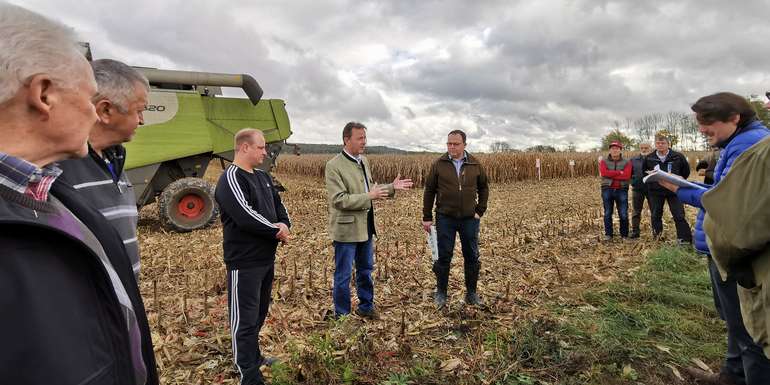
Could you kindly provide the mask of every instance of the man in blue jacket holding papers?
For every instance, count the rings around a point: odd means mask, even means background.
[[[722,92],[700,98],[691,108],[695,112],[700,132],[708,137],[709,144],[722,149],[714,174],[714,185],[699,184],[705,188],[681,187],[667,181],[659,181],[660,185],[676,193],[678,198],[684,203],[699,208],[695,229],[694,244],[697,251],[709,257],[709,269],[716,308],[727,325],[728,342],[726,359],[719,374],[713,374],[694,368],[686,368],[687,372],[702,383],[717,384],[770,384],[770,361],[764,356],[762,348],[753,341],[743,324],[735,279],[730,277],[724,282],[711,258],[703,227],[705,212],[701,202],[701,195],[720,182],[728,172],[735,159],[750,147],[770,134],[769,130],[756,118],[756,114],[746,99],[733,93]]]

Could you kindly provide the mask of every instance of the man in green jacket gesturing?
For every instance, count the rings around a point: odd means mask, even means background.
[[[350,291],[349,287],[353,262],[356,267],[356,285],[359,302],[356,313],[361,316],[372,319],[378,318],[374,305],[374,287],[371,275],[373,268],[373,237],[376,233],[374,218],[373,201],[394,196],[396,190],[405,190],[412,187],[412,179],[401,179],[399,174],[391,184],[381,185],[374,184],[368,160],[363,155],[366,144],[366,128],[362,123],[350,122],[343,128],[343,151],[327,162],[325,169],[325,180],[329,203],[329,231],[335,248],[335,266],[333,290],[333,297],[335,316],[350,314],[351,308]]]
[[[478,246],[478,239],[480,219],[486,211],[489,192],[487,177],[483,168],[476,158],[466,152],[466,134],[460,130],[455,130],[448,133],[447,147],[448,151],[434,162],[425,179],[423,214],[423,227],[427,233],[433,224],[433,213],[434,199],[436,206],[436,226],[438,249],[438,259],[432,267],[437,279],[437,289],[433,299],[439,309],[446,305],[449,273],[456,235],[459,231],[463,255],[466,291],[465,300],[467,304],[480,305],[480,299],[477,293],[477,285],[480,269]]]

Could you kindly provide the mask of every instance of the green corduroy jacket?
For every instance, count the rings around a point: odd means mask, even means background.
[[[376,234],[372,201],[365,190],[364,175],[362,168],[355,159],[344,153],[340,153],[326,163],[325,172],[325,181],[329,205],[328,227],[331,240],[339,242],[363,242],[369,239],[369,221],[372,221],[372,230]],[[373,188],[374,184],[369,163],[365,157],[361,156],[362,162],[365,168],[369,186]],[[389,197],[395,196],[395,190],[391,184],[384,184]]]

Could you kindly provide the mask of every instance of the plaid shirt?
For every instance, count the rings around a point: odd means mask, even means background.
[[[0,184],[12,189],[18,192],[29,196],[38,201],[47,201],[48,197],[48,193],[53,183],[62,172],[56,165],[48,165],[41,169],[35,165],[19,158],[0,152]]]

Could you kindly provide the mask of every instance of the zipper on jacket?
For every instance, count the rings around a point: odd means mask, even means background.
[[[462,185],[464,180],[464,171],[463,166],[464,168],[464,163],[463,163],[460,168],[460,173],[458,176],[458,180],[459,190],[461,193],[462,189]]]

